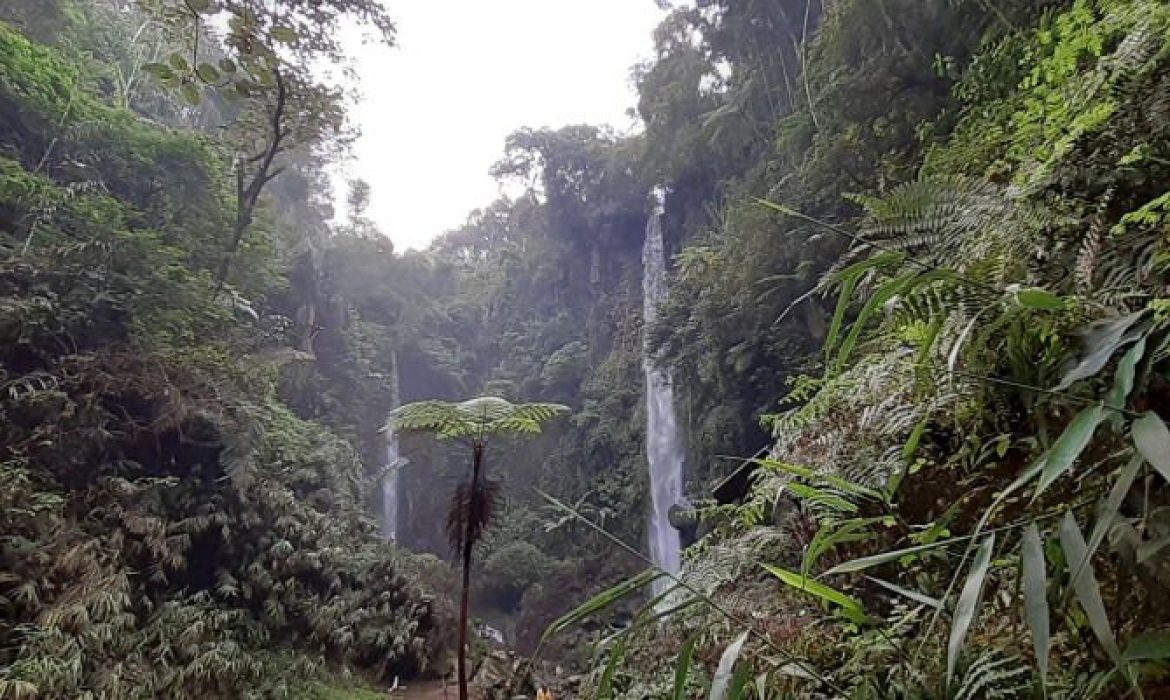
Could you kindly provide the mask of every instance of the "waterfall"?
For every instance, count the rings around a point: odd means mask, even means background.
[[[647,334],[657,315],[658,308],[668,297],[665,257],[661,224],[662,206],[660,200],[647,222],[643,251],[644,335],[643,365],[645,374],[647,411],[646,448],[649,470],[652,506],[648,531],[651,557],[656,566],[670,573],[678,573],[681,566],[680,533],[669,523],[670,508],[682,500],[682,471],[684,455],[675,413],[673,390],[669,374],[657,366],[649,349]],[[655,593],[661,593],[667,586],[661,585]]]
[[[404,462],[401,458],[397,431],[389,424],[385,430],[385,464],[383,468],[381,484],[382,500],[382,528],[385,539],[397,541],[400,492],[400,469]],[[396,352],[391,357],[391,374],[390,378],[391,410],[400,406]]]

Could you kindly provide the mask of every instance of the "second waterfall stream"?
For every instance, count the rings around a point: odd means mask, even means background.
[[[669,509],[682,500],[682,476],[684,453],[675,411],[673,390],[670,375],[658,366],[650,348],[649,332],[657,316],[658,308],[666,301],[668,294],[662,227],[662,206],[660,201],[652,212],[646,227],[642,258],[644,304],[643,357],[647,411],[646,448],[649,471],[651,509],[648,533],[651,557],[656,567],[676,575],[681,568],[681,548],[679,532],[669,523]],[[662,593],[669,585],[660,580],[654,594]]]

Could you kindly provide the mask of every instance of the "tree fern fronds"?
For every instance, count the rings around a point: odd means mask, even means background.
[[[1017,656],[1004,654],[993,648],[983,652],[972,661],[959,681],[954,697],[955,700],[1021,700],[1032,697],[1033,682],[1031,669],[1025,661]]]
[[[388,425],[397,430],[409,432],[428,432],[444,439],[452,439],[502,433],[518,433],[535,434],[541,432],[541,423],[569,412],[568,407],[558,404],[543,403],[515,404],[497,397],[482,397],[459,403],[440,401],[424,401],[406,405],[392,412]]]

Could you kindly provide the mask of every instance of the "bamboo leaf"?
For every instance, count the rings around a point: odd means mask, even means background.
[[[573,610],[552,622],[546,630],[542,638],[546,640],[552,636],[565,630],[591,615],[612,605],[618,601],[652,583],[663,575],[658,569],[649,569],[634,577],[626,580],[598,594]]]
[[[1069,470],[1091,440],[1096,430],[1106,417],[1108,411],[1099,403],[1083,410],[1074,418],[1046,454],[1035,494],[1036,498],[1053,483]]]
[[[1091,324],[1082,334],[1083,353],[1080,360],[1067,371],[1064,378],[1053,390],[1062,391],[1078,381],[1094,376],[1104,368],[1118,348],[1136,340],[1141,334],[1141,328],[1136,332],[1131,331],[1132,327],[1148,313],[1144,310],[1122,317],[1108,319]]]
[[[859,601],[831,587],[797,573],[773,565],[761,563],[762,567],[767,571],[787,585],[797,590],[809,593],[827,602],[838,606],[846,617],[854,622],[863,623],[867,618]]]
[[[749,632],[745,630],[726,647],[722,655],[713,679],[709,695],[709,700],[725,700],[733,678],[733,670],[748,636]]]
[[[689,676],[695,649],[699,636],[697,634],[689,639],[683,646],[681,650],[675,672],[675,679],[672,700],[685,700],[685,696],[686,682]]]
[[[1022,537],[1021,552],[1022,577],[1025,618],[1031,632],[1033,645],[1042,684],[1046,683],[1049,667],[1050,625],[1047,596],[1046,563],[1039,529],[1035,523],[1031,523],[1025,529]]]
[[[1072,576],[1071,581],[1076,597],[1087,617],[1091,628],[1102,647],[1120,670],[1125,670],[1124,662],[1111,627],[1098,583],[1090,562],[1078,575]],[[1088,551],[1080,529],[1073,514],[1069,510],[1062,521],[1059,534],[1061,545],[1064,550],[1066,561],[1070,563],[1070,575],[1076,573],[1071,569],[1072,563],[1086,558]]]
[[[960,541],[971,539],[968,537],[956,538],[884,552],[844,562],[833,567],[824,574],[830,575],[856,572],[884,564],[900,560],[904,557],[939,548]]]
[[[940,600],[910,589],[905,588],[891,582],[878,578],[867,576],[867,579],[899,595],[936,609],[940,608],[942,604]]]
[[[1075,563],[1072,569],[1074,577],[1079,576],[1083,570],[1089,563],[1108,533],[1121,504],[1132,487],[1143,463],[1141,455],[1134,457],[1126,467],[1121,471],[1113,485],[1109,494],[1099,509],[1096,522],[1091,533],[1084,558]]]
[[[1146,338],[1142,337],[1128,350],[1119,362],[1115,374],[1114,383],[1106,399],[1107,405],[1117,408],[1124,408],[1132,391],[1135,377],[1137,364],[1145,354],[1146,344]],[[1123,418],[1122,414],[1116,413],[1117,418]]]
[[[1160,417],[1152,412],[1147,412],[1133,424],[1131,431],[1132,437],[1139,452],[1166,480],[1170,481],[1170,431]]]
[[[964,586],[957,602],[953,617],[948,644],[946,686],[950,687],[958,660],[963,648],[967,634],[977,615],[983,588],[990,564],[995,542],[995,534],[990,534],[981,543],[976,552]]]

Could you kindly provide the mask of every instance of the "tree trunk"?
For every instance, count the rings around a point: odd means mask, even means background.
[[[468,681],[466,670],[466,658],[468,637],[470,578],[473,542],[472,537],[473,527],[471,513],[466,513],[465,518],[465,527],[462,551],[462,581],[460,605],[459,638],[457,660],[457,666],[460,700],[469,700]],[[483,455],[483,445],[477,442],[473,447],[473,469],[471,483],[471,498],[474,500],[480,478]]]

